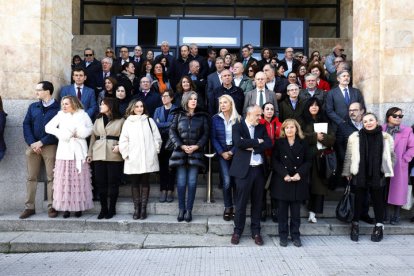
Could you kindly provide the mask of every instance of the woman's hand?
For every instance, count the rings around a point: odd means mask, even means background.
[[[119,147],[120,146],[116,145],[112,147],[112,152],[115,153],[119,153]]]
[[[222,159],[229,160],[232,158],[232,154],[229,150],[228,152],[224,152],[220,155],[224,158]]]
[[[86,159],[87,164],[88,163],[91,163],[92,161],[92,159],[89,155]]]
[[[291,182],[292,181],[290,176],[288,175],[287,175],[284,177],[284,181],[289,182]]]
[[[301,178],[299,174],[297,173],[291,178],[293,182],[294,181],[299,181]]]

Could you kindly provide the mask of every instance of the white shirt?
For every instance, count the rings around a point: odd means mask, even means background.
[[[237,87],[239,87],[242,79],[243,79],[243,74],[242,76],[238,78],[236,77],[234,77],[234,82]]]
[[[226,121],[224,114],[222,112],[218,115],[224,120],[225,132],[226,145],[232,145],[232,127],[233,125],[231,121]]]
[[[274,91],[275,83],[275,78],[273,78],[273,80],[269,82],[266,83],[267,88],[271,91]]]
[[[77,84],[74,84],[75,90],[75,95],[77,95],[78,89],[78,87],[80,87],[80,90],[82,96],[83,94],[83,89],[84,85],[82,84],[81,86],[75,85]]]
[[[262,91],[263,95],[263,104],[266,103],[265,88],[259,89],[260,88],[256,88],[257,94],[256,100],[256,104],[260,106],[261,108],[260,101],[260,92],[258,91]]]
[[[250,166],[257,166],[263,164],[263,162],[261,154],[255,154],[253,149],[250,160]],[[247,121],[246,119],[245,122],[249,130],[250,135],[251,139],[254,139],[254,136],[255,126],[250,125]]]

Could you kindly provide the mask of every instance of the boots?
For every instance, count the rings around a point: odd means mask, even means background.
[[[142,187],[142,209],[140,219],[143,220],[147,218],[147,206],[149,195],[150,190],[149,186],[147,187]]]
[[[118,195],[118,194],[114,195],[111,195],[110,197],[110,201],[109,208],[108,212],[106,216],[106,219],[111,219],[115,214],[116,216],[116,206]]]
[[[98,219],[102,219],[106,217],[108,213],[108,208],[107,195],[103,193],[100,193],[99,196],[99,198],[101,206],[101,210],[97,218]]]
[[[357,242],[359,239],[359,223],[354,221],[352,223],[350,236],[351,240]]]
[[[371,235],[371,241],[376,242],[380,242],[383,238],[383,225],[378,223],[377,223],[373,229],[373,233]]]
[[[141,216],[141,209],[142,205],[140,191],[140,187],[136,185],[132,185],[131,187],[133,203],[134,203],[134,210],[133,219],[136,220],[140,218]]]

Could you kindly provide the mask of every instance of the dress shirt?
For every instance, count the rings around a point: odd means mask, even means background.
[[[242,79],[243,79],[243,74],[242,76],[238,77],[240,78],[234,77],[234,82],[237,87],[239,87]]]
[[[313,90],[307,89],[308,92],[311,96],[312,98],[314,96],[316,89],[314,88]]]
[[[363,128],[363,124],[362,121],[358,123],[359,122],[355,122],[355,121],[351,119],[351,121],[355,127],[359,130],[361,130]]]
[[[261,154],[255,154],[253,149],[250,160],[250,166],[257,166],[263,164],[263,162]],[[255,126],[254,125],[250,125],[247,121],[246,119],[245,122],[249,130],[250,135],[251,139],[254,139]]]
[[[256,88],[257,93],[256,100],[256,104],[261,107],[260,100],[260,96],[262,92],[264,94],[262,94],[263,96],[263,104],[266,103],[265,88],[259,89],[260,88]],[[261,93],[259,92],[262,91]]]
[[[294,110],[296,109],[296,107],[298,100],[297,99],[295,100],[290,99],[290,101]]]
[[[276,79],[274,77],[273,80],[269,82],[266,83],[267,88],[271,91],[274,91],[275,83],[276,83]]]
[[[232,141],[232,129],[233,123],[230,121],[232,120],[226,121],[224,114],[222,112],[218,115],[224,120],[225,132],[226,141],[226,145],[228,145],[228,146],[233,144]]]

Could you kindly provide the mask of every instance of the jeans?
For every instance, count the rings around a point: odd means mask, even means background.
[[[177,192],[179,204],[179,210],[188,210],[192,211],[195,197],[198,173],[199,167],[192,165],[185,165],[181,166],[178,166],[176,171],[177,179]],[[187,204],[185,201],[186,193],[186,189],[188,185]]]
[[[224,207],[227,208],[233,207],[233,188],[235,187],[234,182],[234,178],[229,175],[229,171],[232,160],[225,160],[223,157],[219,156],[219,165],[220,175],[222,179],[223,183],[223,193]]]

